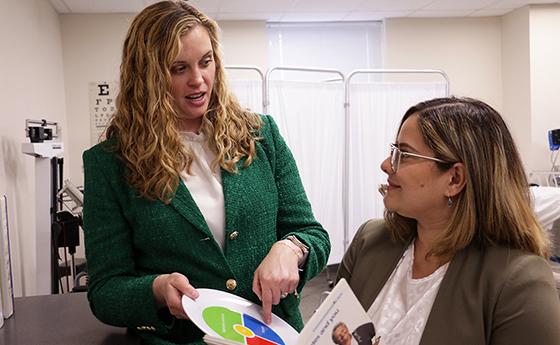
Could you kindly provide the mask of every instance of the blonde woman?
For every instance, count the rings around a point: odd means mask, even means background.
[[[202,334],[188,319],[181,306],[182,294],[194,299],[198,297],[197,288],[215,288],[233,293],[263,305],[265,322],[271,322],[271,310],[296,328],[302,327],[297,293],[306,281],[318,273],[326,263],[330,247],[327,233],[315,219],[301,183],[294,160],[271,117],[258,115],[243,109],[228,90],[219,49],[217,24],[184,1],[162,1],[146,8],[133,20],[124,43],[117,110],[107,131],[107,140],[84,152],[85,186],[84,227],[89,279],[88,296],[93,313],[104,323],[135,329],[148,344],[202,344]]]
[[[388,177],[384,195],[385,221],[366,221],[355,237],[341,264],[338,276],[346,278],[374,323],[379,345],[500,344],[528,344],[551,345],[560,344],[560,302],[547,261],[548,251],[543,232],[532,211],[527,181],[518,152],[504,121],[496,111],[481,101],[463,98],[442,98],[419,103],[408,110],[403,118],[389,157],[380,166]]]

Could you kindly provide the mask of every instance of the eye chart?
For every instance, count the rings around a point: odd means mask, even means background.
[[[117,82],[89,82],[89,103],[90,117],[91,139],[92,145],[96,144],[104,139],[105,130],[116,109],[115,104],[115,100],[117,93]]]

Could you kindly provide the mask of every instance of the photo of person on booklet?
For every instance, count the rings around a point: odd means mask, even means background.
[[[371,345],[373,339],[375,335],[375,330],[374,326],[371,322],[363,324],[359,326],[351,333],[350,332],[347,325],[343,322],[338,322],[340,323],[336,324],[332,331],[332,340],[334,344],[341,345],[349,345],[353,344],[364,345]]]

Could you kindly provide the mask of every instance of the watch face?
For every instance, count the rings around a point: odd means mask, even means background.
[[[271,325],[266,325],[262,318],[262,307],[238,296],[217,290],[198,288],[199,296],[195,301],[184,295],[182,301],[183,308],[191,320],[203,331],[210,336],[222,338],[241,344],[252,345],[292,345],[297,341],[298,332],[276,315],[272,314],[272,321]]]

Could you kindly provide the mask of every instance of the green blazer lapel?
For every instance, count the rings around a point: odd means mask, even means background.
[[[221,174],[222,184],[224,196],[225,214],[225,223],[226,231],[229,229],[237,229],[239,211],[239,194],[243,192],[243,186],[241,182],[241,177],[243,169],[238,166],[238,173],[231,173],[222,169]]]
[[[213,236],[201,212],[189,191],[184,184],[182,180],[178,187],[175,195],[171,202],[171,206],[175,208],[175,210],[190,222],[194,227],[203,232],[210,237],[213,238]]]

